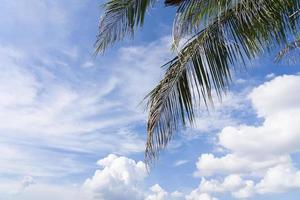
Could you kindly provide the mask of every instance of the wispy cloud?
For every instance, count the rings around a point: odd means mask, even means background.
[[[89,164],[94,161],[82,162],[82,156],[95,157],[109,153],[120,153],[126,155],[143,151],[145,134],[135,126],[141,126],[138,122],[144,122],[146,118],[143,108],[137,106],[146,94],[158,80],[162,71],[159,66],[164,62],[169,55],[168,45],[171,40],[167,37],[149,44],[124,47],[118,51],[115,59],[111,62],[104,64],[112,70],[102,72],[103,67],[95,67],[91,70],[82,67],[83,62],[85,67],[96,64],[85,52],[82,58],[78,56],[82,49],[69,43],[68,32],[73,30],[66,30],[73,24],[71,11],[76,11],[85,6],[81,3],[75,2],[68,11],[63,11],[66,5],[59,1],[49,2],[31,0],[33,1],[19,4],[8,1],[5,7],[10,13],[11,18],[2,20],[10,20],[2,23],[0,29],[6,29],[8,25],[17,23],[21,25],[12,27],[10,31],[18,32],[28,26],[32,28],[19,38],[20,42],[14,41],[3,31],[0,36],[0,67],[1,71],[0,80],[0,118],[1,122],[0,127],[1,136],[0,146],[9,156],[0,157],[1,166],[0,171],[5,176],[22,176],[30,174],[38,178],[43,177],[52,177],[52,179],[73,174],[84,173],[88,169],[93,168]],[[19,10],[27,10],[29,3],[31,12],[25,16],[20,17]],[[10,43],[5,45],[4,40]],[[53,30],[56,34],[50,34]],[[133,62],[138,58],[139,62]],[[42,34],[46,31],[50,33]],[[34,30],[38,31],[31,34]]]
[[[175,162],[174,165],[175,166],[180,166],[185,164],[189,162],[188,160],[179,160]]]

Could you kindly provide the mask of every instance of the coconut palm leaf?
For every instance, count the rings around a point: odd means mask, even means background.
[[[170,6],[178,5],[184,1],[185,0],[165,0],[165,5]]]
[[[300,48],[300,36],[297,36],[295,40],[291,42],[284,48],[278,53],[275,59],[276,62],[278,62],[282,60],[287,54],[295,50]],[[297,10],[295,10],[289,17],[292,21],[292,26],[294,26],[293,22],[299,21],[296,19],[299,18],[300,14],[300,9]]]
[[[300,11],[300,9],[296,10],[295,9],[294,14],[293,12],[291,16],[290,14],[290,18],[295,18],[299,17]]]
[[[276,45],[282,45],[287,44],[289,33],[293,33],[296,22],[291,22],[288,17],[293,9],[299,7],[298,1],[280,0],[241,0],[234,4],[222,4],[221,14],[211,14],[216,17],[212,21],[209,16],[205,17],[209,24],[188,41],[180,51],[176,57],[165,65],[169,67],[163,79],[153,91],[148,95],[150,108],[148,122],[148,135],[145,156],[148,164],[156,158],[158,154],[168,143],[171,139],[173,135],[180,127],[184,127],[188,123],[193,125],[194,120],[195,106],[201,98],[206,102],[212,101],[212,91],[215,90],[219,97],[228,89],[231,79],[231,67],[244,65],[246,59],[250,60],[263,53],[269,50]],[[179,11],[184,18],[185,27],[189,26],[197,29],[197,26],[193,26],[198,14],[201,19],[205,14],[196,9],[197,11],[191,11],[199,5],[190,5],[190,2],[200,3],[200,1],[193,0],[189,1],[185,1],[178,7],[183,11]],[[186,29],[183,35],[192,33],[195,30],[190,29]],[[181,13],[188,13],[194,17],[187,18]],[[207,5],[214,0],[207,0]],[[212,6],[210,12],[215,13]],[[177,26],[182,28],[182,23]],[[190,9],[186,12],[184,9]]]
[[[111,45],[118,41],[122,40],[127,36],[133,36],[135,28],[139,26],[142,26],[144,21],[147,10],[156,0],[110,0],[105,4],[103,6],[105,10],[104,14],[100,20],[99,27],[99,33],[97,37],[97,40],[95,44],[96,49],[96,53],[103,52]]]
[[[232,70],[245,67],[246,60],[250,60],[275,47],[288,46],[291,35],[297,35],[299,28],[299,18],[300,0],[164,0],[165,5],[178,7],[174,22],[173,30],[174,46],[178,53],[176,57],[164,65],[167,69],[164,77],[158,85],[148,94],[149,115],[147,127],[147,140],[145,156],[148,165],[156,158],[160,151],[166,147],[176,131],[188,124],[193,125],[197,104],[202,101],[207,105],[213,102],[212,94],[214,90],[220,99],[230,86]],[[147,9],[157,1],[155,0],[110,0],[104,6],[105,12],[100,21],[98,38],[96,44],[96,52],[103,52],[111,45],[118,41],[122,40],[127,36],[133,36],[135,28],[143,25],[144,20]],[[182,48],[178,45],[183,38],[190,38],[183,44]]]
[[[281,61],[284,57],[286,57],[287,54],[295,50],[300,48],[300,38],[299,38],[294,41],[290,43],[278,53],[275,59],[276,63],[277,62]]]

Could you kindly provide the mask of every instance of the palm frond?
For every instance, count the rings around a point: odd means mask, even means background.
[[[104,6],[105,11],[103,16],[101,17],[99,25],[99,31],[95,45],[96,49],[96,53],[100,53],[105,51],[108,47],[118,41],[123,40],[127,36],[133,36],[135,28],[143,25],[144,20],[147,10],[156,0],[109,0]]]
[[[170,6],[176,6],[183,2],[185,0],[165,0],[165,5]]]
[[[200,7],[196,9],[198,3],[205,2],[214,2],[217,0],[203,0],[201,1],[192,0],[181,3],[179,9],[192,9],[188,6],[194,6],[195,12],[203,17],[206,13],[213,12],[214,19],[208,20],[208,24],[203,28],[189,40],[185,44],[176,57],[166,64],[168,68],[163,79],[153,91],[148,95],[149,101],[148,133],[145,156],[148,164],[155,159],[160,151],[164,149],[173,136],[174,132],[188,123],[192,125],[194,121],[195,105],[202,98],[206,103],[212,101],[212,92],[214,89],[220,98],[225,93],[230,85],[231,77],[231,67],[240,66],[244,66],[245,60],[250,60],[264,52],[268,51],[276,45],[285,45],[288,41],[288,35],[293,32],[294,28],[291,24],[297,24],[297,21],[290,21],[289,17],[291,10],[295,10],[299,5],[298,1],[292,0],[236,0],[234,4],[226,5],[222,5],[221,12],[216,15],[212,4],[210,11],[204,11],[201,14],[201,9],[206,9],[206,7]],[[190,34],[195,30],[187,30],[185,34]],[[183,26],[195,27],[192,20],[191,26],[187,24]],[[186,13],[187,11],[180,10],[180,13]],[[194,2],[195,4],[190,4],[187,2]],[[207,20],[211,16],[205,16]],[[195,29],[200,29],[201,25]],[[182,26],[180,23],[178,27]]]
[[[217,15],[223,14],[224,9],[228,9],[229,5],[233,3],[232,1],[224,0],[190,0],[188,1],[182,1],[178,7],[177,13],[174,22],[173,30],[174,44],[177,45],[180,39],[184,38],[185,36],[189,36],[198,32],[200,27],[205,27],[209,24],[216,19]]]
[[[299,38],[294,41],[290,43],[278,53],[275,59],[276,63],[277,62],[281,61],[284,57],[286,57],[287,54],[297,49],[300,49],[300,38]]]
[[[181,39],[187,36],[189,36],[199,32],[199,29],[202,29],[210,24],[217,19],[218,19],[228,10],[234,9],[238,9],[240,4],[248,4],[247,1],[241,0],[190,0],[188,1],[182,1],[178,8],[177,14],[174,21],[173,32],[174,40],[176,45],[179,41]],[[294,18],[298,17],[299,11],[299,1],[295,0],[287,0],[286,11],[289,11],[290,15],[291,22],[295,20]],[[261,5],[265,4],[265,0],[257,0],[255,5]],[[253,9],[250,6],[249,9]]]
[[[295,40],[286,45],[277,55],[275,59],[275,62],[280,62],[286,55],[295,50],[300,48],[300,36],[298,35]],[[297,25],[296,22],[297,22],[300,15],[300,11],[299,7],[300,3],[299,1],[297,6],[296,4],[293,9],[291,11],[292,14],[289,17],[291,24],[294,28],[294,30],[297,29],[299,29],[299,27],[294,27]],[[289,58],[288,58],[289,60],[291,59]],[[296,33],[297,35],[297,32]]]
[[[299,17],[300,13],[300,9],[296,10],[293,14],[292,12],[292,15],[290,15],[290,18],[294,18]]]

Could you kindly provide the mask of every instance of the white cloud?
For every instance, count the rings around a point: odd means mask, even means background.
[[[121,156],[117,156],[113,154],[111,154],[106,157],[98,161],[98,165],[102,168],[97,170],[92,178],[88,178],[83,185],[82,188],[86,195],[92,199],[99,200],[135,200],[184,200],[184,194],[178,191],[175,191],[170,193],[165,190],[158,184],[156,184],[145,190],[144,183],[145,179],[149,174],[147,173],[145,164],[141,161],[137,162],[129,158]]]
[[[82,64],[83,69],[84,68],[88,68],[96,66],[95,65],[95,63],[90,61],[88,61]]]
[[[77,173],[88,167],[78,161],[76,154],[84,153],[93,154],[100,151],[105,152],[127,153],[144,151],[144,142],[141,136],[129,129],[119,127],[125,127],[131,122],[139,120],[138,116],[127,117],[126,113],[120,114],[116,116],[110,114],[111,111],[119,107],[121,102],[108,100],[107,96],[115,89],[117,82],[113,77],[107,81],[105,85],[89,87],[88,89],[82,85],[77,86],[62,80],[53,73],[44,69],[42,74],[37,70],[31,69],[30,62],[27,62],[28,57],[27,53],[12,47],[0,46],[0,67],[1,71],[0,80],[0,121],[1,143],[0,148],[5,150],[9,156],[2,156],[0,159],[1,164],[0,169],[1,173],[21,176],[25,174],[31,174],[35,176],[59,176],[73,173]],[[61,164],[54,166],[50,164],[53,162]],[[119,140],[123,142],[119,145]],[[68,154],[68,159],[64,158]]]
[[[248,198],[254,195],[255,191],[254,186],[255,185],[254,181],[250,180],[244,182],[245,185],[241,188],[239,190],[232,192],[232,195],[236,198],[243,199]]]
[[[262,194],[267,193],[276,193],[285,192],[291,189],[299,189],[300,187],[300,170],[294,169],[296,168],[290,165],[279,165],[269,169],[263,178],[256,186],[257,191]]]
[[[41,177],[62,180],[62,176],[69,177],[74,174],[79,174],[91,168],[91,157],[113,153],[127,155],[133,153],[141,153],[144,149],[144,134],[136,130],[136,123],[146,119],[143,107],[138,105],[145,95],[159,79],[162,71],[160,67],[169,55],[169,38],[163,38],[152,43],[122,48],[106,62],[91,59],[92,44],[89,37],[82,33],[78,33],[79,28],[87,33],[94,31],[97,25],[94,20],[97,16],[98,8],[93,1],[76,1],[71,4],[65,1],[55,0],[50,2],[35,0],[22,1],[17,3],[8,0],[4,0],[0,9],[0,100],[0,131],[1,135],[0,144],[0,149],[4,149],[10,156],[1,156],[0,161],[0,174],[19,177],[29,174],[35,177]],[[86,13],[86,9],[94,9],[95,15],[84,17],[84,23],[91,24],[82,29],[81,13]],[[101,70],[90,66],[101,64]],[[88,161],[82,159],[82,155],[89,157]],[[91,68],[83,70],[82,65]]]
[[[199,113],[195,118],[195,127],[191,130],[185,131],[185,137],[193,139],[200,135],[204,133],[216,133],[222,129],[227,126],[236,126],[243,121],[243,117],[248,115],[252,111],[250,105],[250,101],[247,100],[247,96],[249,88],[245,88],[245,89],[239,92],[230,92],[222,98],[220,102],[215,91],[213,94],[214,103],[213,107],[209,107],[209,113],[204,104],[200,107],[197,113]],[[236,113],[239,113],[239,117],[236,116]]]
[[[146,190],[144,186],[145,178],[149,175],[144,164],[141,160],[137,162],[127,157],[111,154],[106,157],[98,161],[97,163],[101,169],[96,170],[94,174],[91,178],[87,178],[82,185],[68,183],[62,184],[50,183],[43,179],[37,180],[30,176],[25,176],[21,181],[17,182],[10,179],[0,179],[0,198],[21,200],[41,199],[44,195],[44,199],[70,200],[78,198],[84,200],[155,200],[183,200],[185,197],[183,193],[176,191],[170,193],[164,190],[160,185],[156,184]]]
[[[150,194],[146,195],[145,199],[143,200],[180,200],[184,199],[184,194],[180,192],[176,191],[169,193],[162,188],[159,184],[155,184],[150,188],[151,192]]]
[[[147,196],[145,200],[167,200],[168,193],[157,184],[153,186],[149,189],[155,194],[149,195],[148,198]]]
[[[264,77],[267,79],[271,79],[277,76],[273,73],[269,73],[271,74],[268,74]]]
[[[170,194],[171,198],[171,199],[178,200],[183,198],[184,196],[184,194],[183,193],[178,191],[175,191]]]
[[[188,160],[177,160],[174,164],[174,166],[180,166],[185,164],[189,162]]]
[[[24,176],[21,181],[12,181],[7,179],[7,180],[2,178],[1,180],[0,178],[0,198],[4,198],[2,195],[4,194],[10,196],[17,196],[25,192],[36,184],[36,182],[32,176]]]
[[[223,129],[219,137],[220,139],[220,144],[224,147],[239,154],[256,156],[259,155],[265,156],[272,155],[283,155],[298,151],[300,146],[300,123],[296,123],[300,121],[300,96],[297,88],[300,83],[300,77],[291,75],[289,76],[281,76],[254,89],[249,96],[255,109],[256,109],[259,116],[264,118],[264,123],[260,126],[252,126],[228,127]]]
[[[66,185],[60,184],[62,185],[50,184],[35,184],[20,193],[7,195],[4,199],[25,200],[37,200],[35,199],[51,200],[55,199],[56,200],[72,200],[74,199],[89,200],[80,190],[78,187],[70,185]]]
[[[90,164],[95,157],[109,152],[127,154],[140,152],[144,150],[144,134],[134,131],[136,123],[146,119],[142,108],[137,106],[147,93],[158,81],[163,70],[159,67],[169,58],[169,50],[170,38],[166,38],[147,44],[122,48],[106,63],[101,63],[101,71],[91,66],[98,64],[97,60],[90,61],[89,51],[93,47],[89,38],[81,37],[84,33],[80,32],[80,37],[74,33],[80,31],[92,32],[90,27],[82,27],[82,21],[77,20],[83,12],[82,8],[94,1],[76,1],[71,4],[65,1],[55,0],[50,2],[35,0],[16,2],[4,0],[3,5],[0,9],[0,68],[1,72],[0,79],[0,131],[1,135],[0,144],[0,149],[3,154],[0,159],[0,172],[2,176],[8,176],[14,179],[30,174],[38,184],[31,185],[19,195],[18,199],[75,199],[79,198],[78,188],[72,188],[66,183],[73,182],[80,175],[85,174],[92,169]],[[133,196],[139,193],[144,197],[144,192],[135,190],[135,183],[143,180],[136,179],[135,172],[141,171],[128,171],[129,174],[104,174],[108,171],[113,172],[112,164],[99,163],[103,169],[98,171],[103,177],[121,183],[125,186],[119,190],[124,193],[123,189],[128,186],[128,196],[131,191]],[[96,173],[90,182],[98,180]],[[179,193],[172,193],[168,196],[179,196]],[[90,8],[98,9],[94,2]],[[91,21],[95,21],[85,17],[84,22]],[[96,28],[91,23],[92,31]],[[52,181],[60,186],[55,186]],[[92,67],[85,69],[81,67]],[[141,166],[140,162],[135,164]]]
[[[229,192],[234,197],[239,199],[243,199],[251,197],[256,194],[278,193],[286,192],[292,189],[296,189],[300,188],[300,171],[290,164],[284,165],[278,165],[274,167],[270,167],[267,171],[261,178],[258,182],[251,180],[244,180],[240,175],[232,174],[226,177],[221,181],[214,179],[207,180],[203,177],[200,184],[196,190],[198,193],[206,193],[210,194],[221,193],[225,193]]]
[[[131,46],[121,48],[118,52],[119,60],[113,64],[116,76],[120,78],[120,82],[121,84],[119,90],[122,95],[123,99],[127,98],[127,106],[129,106],[133,109],[136,110],[138,106],[144,98],[154,87],[159,81],[164,70],[160,67],[170,58],[170,53],[169,48],[171,44],[171,37],[163,37],[158,40],[145,45]]]
[[[136,162],[132,160],[125,157],[119,157],[115,155],[111,154],[105,158],[98,161],[99,165],[102,169],[96,171],[93,177],[86,180],[83,186],[84,190],[91,194],[93,198],[101,200],[120,200],[125,198],[135,200],[133,199],[141,200],[143,195],[140,190],[139,186],[147,175],[145,164],[142,162]]]
[[[74,199],[89,200],[87,196],[84,195],[79,187],[75,185],[69,184],[63,184],[47,183],[42,181],[38,181],[34,179],[30,176],[26,176],[21,180],[13,180],[9,178],[5,179],[1,178],[0,181],[0,199],[11,200],[35,200],[39,199],[50,200],[70,200]]]
[[[35,184],[35,182],[33,178],[34,177],[29,176],[25,176],[22,181],[22,188],[26,188],[34,184]]]
[[[207,180],[203,178],[197,190],[202,193],[209,193],[207,194],[216,193],[221,193],[228,192],[232,194],[235,198],[246,198],[251,197],[254,193],[254,182],[250,180],[243,180],[239,175],[233,174],[224,178],[223,182],[214,179],[208,180]]]
[[[88,77],[78,77],[74,71],[67,71],[74,76],[69,81],[65,75],[65,68],[57,68],[57,57],[62,57],[62,61],[69,67],[71,61],[67,57],[76,57],[78,49],[66,45],[56,56],[45,54],[33,55],[31,50],[13,46],[0,46],[0,67],[1,71],[0,80],[0,118],[1,122],[0,127],[2,146],[16,157],[0,158],[1,165],[0,169],[2,173],[21,175],[28,174],[33,169],[34,176],[60,176],[66,173],[80,172],[84,169],[83,164],[75,154],[79,153],[96,154],[117,153],[128,154],[144,151],[144,136],[133,130],[135,123],[146,119],[143,108],[137,106],[147,92],[157,82],[153,77],[159,78],[161,70],[160,66],[166,58],[169,51],[167,47],[168,38],[164,38],[148,45],[134,46],[123,48],[118,52],[119,58],[110,63],[112,70],[98,81],[92,80]],[[63,159],[61,151],[72,152],[68,159]],[[139,56],[141,62],[133,64],[132,60],[133,56]],[[54,162],[60,163],[60,165],[52,166],[47,164]],[[19,163],[20,168],[13,165],[14,160]],[[60,47],[56,46],[46,49],[49,51]],[[46,67],[37,64],[35,63],[46,63]],[[34,23],[29,20],[21,23]],[[17,5],[9,3],[8,7]],[[22,20],[15,16],[16,21]],[[145,53],[138,55],[141,50]],[[33,44],[40,48],[38,43]],[[138,87],[143,84],[143,88]],[[52,160],[48,160],[49,156]]]
[[[196,164],[197,168],[195,176],[230,175],[221,182],[214,179],[202,181],[197,191],[201,193],[217,193],[230,192],[235,198],[247,198],[255,194],[285,192],[293,189],[300,188],[299,170],[293,165],[293,161],[290,155],[291,154],[299,151],[300,143],[300,128],[299,124],[300,118],[300,96],[298,90],[300,83],[300,76],[294,75],[280,76],[253,89],[249,96],[257,115],[263,119],[262,124],[232,126],[223,128],[218,137],[218,145],[229,153],[223,156],[217,157],[212,154],[202,154]],[[233,176],[233,174],[238,174],[239,178]],[[243,180],[245,176],[249,180]]]
[[[206,193],[201,193],[197,190],[195,190],[191,192],[192,193],[186,196],[186,200],[218,200],[217,198],[213,197]]]
[[[296,109],[299,109],[300,104],[299,100],[300,98],[300,94],[296,91],[299,84],[300,78],[298,75],[283,75],[263,84],[259,87],[255,88],[249,96],[255,109],[256,109],[259,116],[266,117],[280,113],[285,112]]]
[[[250,157],[244,156],[240,156],[236,154],[228,154],[222,157],[216,157],[212,154],[202,154],[199,158],[197,164],[196,162],[197,171],[195,172],[195,176],[211,176],[216,174],[220,174],[241,173],[248,174],[257,175],[265,173],[267,169],[278,164],[290,162],[290,157],[286,155],[280,156],[279,157],[275,156],[271,156],[264,159],[258,159],[252,156]]]
[[[45,199],[69,200],[74,199],[90,199],[82,194],[79,187],[56,182],[68,180],[68,174],[87,172],[87,162],[80,159],[109,152],[121,153],[126,155],[143,151],[144,147],[143,137],[127,126],[146,118],[137,105],[160,78],[162,71],[160,67],[169,56],[169,48],[170,38],[167,37],[149,44],[122,48],[110,61],[109,66],[101,67],[103,71],[98,71],[89,60],[87,55],[82,55],[84,49],[75,46],[69,35],[80,23],[72,17],[72,12],[80,5],[89,3],[77,1],[71,3],[54,0],[50,2],[35,0],[16,2],[3,0],[0,15],[1,44],[0,51],[0,122],[1,137],[0,142],[0,171],[1,175],[15,175],[19,177],[29,174],[24,180],[12,183],[1,178],[0,198],[7,199],[6,193],[12,188],[27,187],[22,192],[13,198],[22,200]],[[299,151],[299,97],[298,92],[299,78],[295,76],[282,76],[271,81],[254,90],[249,97],[259,116],[265,120],[263,124],[252,126],[237,126],[240,122],[230,109],[242,113],[248,111],[249,107],[240,104],[245,100],[244,93],[238,96],[231,94],[226,97],[221,106],[217,105],[215,114],[198,116],[199,130],[209,132],[231,125],[219,134],[219,146],[231,153],[218,157],[211,154],[203,155],[197,165],[201,175],[211,175],[220,173],[225,175],[238,173],[240,175],[230,175],[222,180],[206,180],[206,184],[196,189],[185,197],[190,200],[217,200],[208,193],[229,192],[237,198],[245,198],[254,193],[271,193],[275,191],[281,192],[299,188],[299,170],[294,167],[289,153]],[[168,192],[158,185],[153,186],[149,191],[144,191],[141,187],[147,175],[142,162],[136,162],[128,158],[111,155],[99,161],[101,169],[96,171],[95,175],[86,181],[83,188],[94,197],[108,199],[124,199],[124,192],[129,199],[181,199],[185,196],[179,192]],[[242,180],[246,177],[260,179],[256,184],[250,180]],[[58,184],[42,183],[46,179],[50,179]],[[93,72],[85,76],[84,70]],[[91,68],[83,70],[82,66]],[[2,44],[10,43],[9,47]]]

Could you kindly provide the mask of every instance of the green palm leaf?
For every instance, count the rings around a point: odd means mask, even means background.
[[[284,56],[286,52],[291,50],[298,45],[298,41],[288,44],[291,37],[297,36],[299,28],[299,18],[300,0],[164,0],[165,5],[178,7],[174,22],[173,30],[174,42],[173,46],[179,54],[165,65],[167,69],[163,79],[148,95],[149,115],[147,129],[147,141],[145,155],[146,160],[149,165],[166,146],[172,138],[175,132],[188,124],[193,125],[197,105],[203,100],[207,107],[213,101],[212,94],[214,90],[221,99],[230,86],[232,70],[245,67],[246,60],[252,60],[263,53],[268,52],[275,47],[285,47],[279,57]],[[133,36],[135,28],[143,25],[144,20],[147,9],[157,1],[155,0],[110,0],[104,6],[105,12],[100,22],[98,38],[96,44],[96,52],[104,52],[106,48],[118,41],[122,40],[127,36]],[[189,38],[182,48],[178,47],[183,38]]]
[[[275,45],[282,45],[287,44],[288,39],[288,35],[294,31],[290,21],[287,20],[290,13],[290,9],[296,5],[294,1],[272,0],[264,0],[258,1],[248,0],[244,0],[234,4],[222,4],[221,14],[213,14],[214,20],[209,19],[205,17],[210,23],[184,45],[184,47],[174,59],[167,64],[169,67],[163,79],[159,84],[149,95],[149,101],[148,136],[146,148],[146,160],[149,164],[168,143],[179,127],[184,127],[187,122],[192,125],[194,120],[195,106],[199,102],[201,97],[205,102],[212,102],[212,89],[220,96],[228,89],[231,78],[231,67],[244,65],[246,59],[250,60],[263,53],[270,50]],[[189,23],[191,28],[197,13],[201,18],[204,16],[199,10],[192,16],[190,23],[184,14],[183,16],[185,25]],[[183,35],[192,33],[194,30],[190,29],[186,29]],[[195,8],[195,6],[187,5],[185,9]],[[212,7],[211,12],[215,13]],[[189,11],[179,11],[184,13]],[[183,9],[180,5],[179,9]]]
[[[165,5],[170,6],[178,5],[184,1],[185,0],[165,0]]]
[[[96,53],[103,52],[111,45],[118,41],[122,40],[127,36],[133,36],[135,28],[138,26],[142,26],[144,21],[147,10],[156,0],[110,0],[103,6],[105,10],[103,17],[100,19],[99,28],[99,33],[97,37],[97,40],[95,44],[96,48]]]
[[[275,59],[276,63],[277,62],[281,61],[284,57],[286,57],[287,54],[295,50],[300,48],[300,38],[298,39],[297,39],[294,41],[290,43],[278,53]]]

